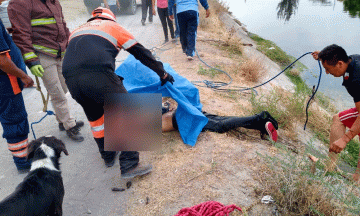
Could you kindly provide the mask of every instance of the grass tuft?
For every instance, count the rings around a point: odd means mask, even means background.
[[[315,173],[310,172],[312,164],[308,159],[305,152],[302,157],[296,156],[280,144],[276,144],[279,154],[275,156],[270,156],[260,155],[266,162],[266,171],[258,173],[256,177],[261,181],[262,188],[258,189],[260,195],[271,195],[274,199],[278,208],[282,215],[359,215],[360,211],[360,207],[359,188],[351,182],[340,173],[329,173],[324,171],[324,167],[317,162],[316,165]],[[313,151],[313,149],[308,149],[308,151]]]

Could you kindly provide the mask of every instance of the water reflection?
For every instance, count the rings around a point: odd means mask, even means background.
[[[360,1],[358,0],[344,0],[343,3],[344,7],[344,11],[350,12],[349,13],[349,14],[352,18],[359,17],[360,19]]]
[[[285,21],[289,21],[292,15],[294,15],[296,11],[298,8],[299,0],[281,0],[278,5],[277,8],[278,10],[277,15],[278,19],[284,19]],[[343,9],[344,11],[349,13],[349,14],[352,18],[359,17],[360,19],[360,1],[358,0],[338,0],[336,1],[343,2]],[[336,2],[335,0],[331,1],[332,0],[308,0],[315,3],[319,3],[323,6],[331,6],[337,3]]]
[[[298,4],[299,0],[281,0],[277,7],[278,10],[277,15],[279,19],[285,19],[286,21],[290,20],[291,16],[294,14],[298,7]]]

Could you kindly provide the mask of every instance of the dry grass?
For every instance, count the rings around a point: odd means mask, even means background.
[[[290,152],[282,149],[284,146],[278,145],[279,153],[275,156],[261,156],[265,159],[266,163],[262,168],[263,171],[256,173],[255,179],[260,182],[261,187],[256,190],[257,194],[261,197],[270,194],[276,200],[276,204],[283,215],[353,215],[359,212],[358,202],[359,188],[354,184],[347,181],[347,179],[340,175],[328,175],[318,163],[316,166],[316,173],[311,174],[310,169],[311,165],[306,155],[300,156],[295,156]]]
[[[235,36],[235,30],[233,29],[227,30],[224,25],[219,19],[219,15],[223,13],[229,13],[228,6],[224,2],[215,0],[210,0],[209,3],[211,14],[209,18],[205,18],[205,10],[200,10],[199,13],[200,13],[199,30],[207,31],[212,33],[213,38],[218,40],[218,44],[220,48],[227,50],[231,54],[240,55],[242,52],[242,44],[239,38]]]
[[[295,76],[299,76],[300,75],[300,71],[298,69],[294,68],[290,70],[289,73],[290,75]]]
[[[325,110],[323,109],[319,106],[315,104],[314,105],[316,106],[311,105],[309,109],[310,114],[309,117],[308,122],[308,126],[311,130],[316,132],[318,136],[324,143],[324,144],[328,143],[327,141],[330,135],[330,127],[332,119],[331,115]]]
[[[290,171],[285,171],[281,169],[275,170],[268,169],[267,172],[263,172],[261,178],[259,180],[264,187],[261,190],[262,195],[270,194],[276,200],[276,204],[280,207],[280,212],[284,215],[324,215],[328,216],[335,215],[345,215],[344,209],[337,208],[332,201],[333,195],[324,189],[321,182],[317,181],[310,181],[306,176],[296,175]]]
[[[252,59],[248,59],[243,62],[240,67],[241,73],[241,74],[245,79],[246,80],[251,82],[254,83],[258,82],[262,75],[262,73],[264,69],[264,65],[257,59],[251,58]]]

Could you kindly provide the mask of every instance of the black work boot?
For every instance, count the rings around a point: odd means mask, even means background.
[[[108,159],[104,159],[105,163],[105,166],[108,168],[113,166],[115,162],[116,156],[120,153],[118,152],[117,151],[113,158]]]
[[[82,135],[81,137],[80,130],[77,126],[75,126],[67,130],[66,131],[68,137],[77,142],[81,142],[85,139],[84,138]]]
[[[121,174],[121,178],[126,179],[133,178],[138,176],[142,176],[147,174],[151,172],[152,170],[152,165],[148,165],[142,166],[143,165],[139,165],[125,172],[122,171]]]
[[[101,154],[101,158],[104,160],[106,168],[107,167],[112,167],[114,165],[116,156],[119,152],[113,151],[105,151],[104,148],[104,138],[95,138],[95,140],[98,146],[100,154]]]
[[[76,125],[75,126],[79,128],[83,126],[84,126],[84,122],[82,121],[76,121]],[[65,131],[65,127],[64,127],[63,123],[59,123],[59,130],[61,131]]]

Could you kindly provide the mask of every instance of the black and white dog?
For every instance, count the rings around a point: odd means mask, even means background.
[[[63,152],[68,155],[65,145],[62,141],[52,136],[46,136],[33,141],[29,144],[28,151],[28,159],[32,159],[31,168],[28,174],[21,183],[17,186],[15,191],[2,201],[0,203],[0,216],[33,216],[62,215],[62,206],[64,194],[64,190],[63,181],[61,175],[59,160],[61,152]]]

